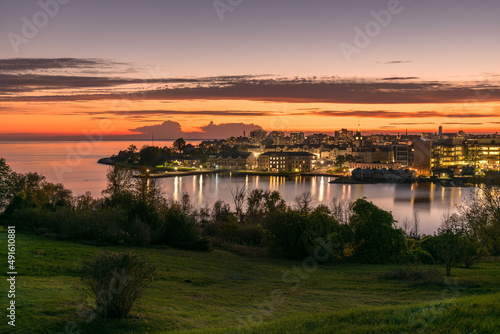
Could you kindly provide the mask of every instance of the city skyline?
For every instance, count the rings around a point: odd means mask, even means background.
[[[263,1],[143,1],[91,1],[43,0],[38,2],[17,1],[0,3],[0,26],[4,34],[0,41],[0,139],[78,138],[90,133],[99,133],[111,138],[137,138],[139,133],[144,136],[173,134],[167,138],[222,138],[254,129],[332,133],[343,128],[355,130],[360,122],[363,133],[435,132],[441,124],[446,132],[496,132],[500,123],[499,73],[495,64],[500,45],[494,42],[500,30],[496,17],[500,4],[494,1],[395,1],[291,1],[286,3]]]

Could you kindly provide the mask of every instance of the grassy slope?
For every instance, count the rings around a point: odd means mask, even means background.
[[[133,250],[140,254],[147,254],[158,269],[158,278],[145,292],[144,299],[132,312],[130,320],[106,322],[99,321],[85,322],[89,318],[77,314],[82,304],[77,289],[80,282],[76,271],[83,259],[103,251],[126,251],[125,247],[96,247],[64,242],[17,233],[17,268],[19,275],[17,281],[17,325],[15,331],[5,326],[6,282],[3,278],[0,284],[2,299],[0,332],[35,333],[77,333],[74,328],[80,329],[82,333],[162,333],[168,331],[183,333],[213,333],[235,332],[239,324],[245,332],[272,333],[354,333],[373,332],[388,333],[413,332],[421,326],[428,332],[453,332],[453,326],[465,329],[456,333],[471,333],[476,328],[478,333],[500,333],[500,279],[500,263],[481,263],[471,270],[455,268],[451,271],[455,278],[447,282],[417,283],[380,279],[376,275],[389,270],[390,266],[357,265],[351,264],[325,265],[310,273],[301,272],[300,285],[294,289],[295,284],[283,282],[282,275],[301,263],[283,260],[250,258],[218,250],[208,253],[190,252],[164,248],[138,248]],[[0,250],[0,259],[5,259],[1,272],[6,272],[6,250],[4,246]],[[6,235],[3,230],[0,239],[5,246]],[[425,305],[439,305],[429,308]],[[77,322],[72,328],[71,321]]]

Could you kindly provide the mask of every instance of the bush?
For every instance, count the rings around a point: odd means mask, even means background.
[[[439,282],[443,281],[443,275],[438,271],[434,269],[423,269],[401,268],[396,268],[380,275],[379,277],[381,278],[398,280],[415,281],[428,281]]]
[[[147,260],[131,253],[120,253],[103,254],[92,260],[84,262],[81,268],[81,278],[83,282],[86,295],[90,296],[94,301],[94,305],[93,309],[97,316],[106,319],[120,319],[126,317],[130,311],[133,305],[140,297],[144,287],[153,281],[155,274],[155,267],[149,264]]]
[[[387,263],[402,262],[407,254],[407,247],[402,230],[393,228],[394,220],[392,214],[381,209],[364,198],[355,200],[352,206],[353,214],[351,217],[349,225],[353,232],[353,257],[357,260],[366,263]]]
[[[262,229],[259,225],[252,223],[238,223],[235,219],[228,221],[218,221],[205,225],[204,232],[206,235],[224,242],[233,243],[253,247],[260,247],[262,244],[263,233]]]
[[[318,245],[318,239],[327,242],[333,243],[337,246],[342,246],[342,229],[336,220],[331,216],[318,210],[309,213],[291,209],[284,211],[275,211],[268,214],[264,220],[263,224],[265,236],[264,241],[273,255],[285,257],[291,259],[302,259],[308,256],[314,255],[314,251]],[[337,247],[329,260],[340,257],[343,247]]]
[[[200,228],[196,224],[192,216],[183,212],[179,205],[174,205],[169,208],[165,214],[164,219],[163,226],[161,227],[155,243],[166,244],[173,247],[196,250],[208,250],[210,247],[208,240],[202,237]]]

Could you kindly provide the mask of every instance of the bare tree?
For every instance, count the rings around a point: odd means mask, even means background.
[[[410,232],[410,237],[415,239],[419,239],[420,237],[420,219],[419,212],[416,210],[414,210],[413,213],[413,219],[411,223],[412,224]]]
[[[405,234],[405,236],[409,238],[411,234],[411,221],[407,216],[402,222],[401,227],[403,231]]]
[[[247,194],[246,188],[244,184],[239,184],[241,185],[237,185],[236,190],[231,187],[230,188],[230,192],[232,196],[235,207],[236,213],[241,223],[242,220],[243,222],[243,205],[244,205]]]
[[[295,200],[298,210],[303,213],[309,213],[311,210],[311,203],[313,199],[312,194],[309,192],[305,192],[295,198]]]
[[[352,203],[353,202],[347,201],[343,201],[339,200],[335,198],[331,201],[330,207],[332,214],[332,216],[340,223],[344,224],[348,224],[353,213],[351,209]]]

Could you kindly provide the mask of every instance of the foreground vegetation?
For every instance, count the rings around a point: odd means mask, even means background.
[[[108,184],[101,198],[93,198],[88,194],[76,198],[61,184],[53,184],[37,173],[15,174],[0,158],[0,221],[3,226],[16,226],[17,235],[17,330],[21,333],[44,333],[48,330],[57,333],[161,333],[166,331],[184,333],[262,332],[266,333],[313,332],[426,332],[498,333],[499,262],[477,262],[489,254],[495,260],[500,253],[500,190],[489,185],[482,185],[477,196],[459,208],[458,213],[445,217],[437,234],[420,235],[418,214],[398,228],[392,215],[363,198],[352,202],[313,206],[310,194],[301,194],[294,203],[286,203],[280,193],[256,189],[248,193],[244,187],[232,188],[233,204],[216,201],[212,207],[194,208],[186,194],[178,202],[164,197],[158,181],[125,168],[113,167],[108,170]],[[116,280],[117,275],[113,268],[122,268],[134,273],[136,289],[130,289]],[[81,280],[85,281],[87,295],[83,293]],[[145,298],[134,306],[141,294]],[[151,263],[143,266],[148,255]],[[124,304],[113,296],[122,296]],[[119,321],[109,317],[125,318]]]
[[[403,331],[414,333],[420,329],[432,333],[498,333],[500,324],[500,262],[480,262],[472,269],[456,267],[452,278],[443,278],[444,270],[441,266],[411,266],[344,264],[325,264],[307,272],[301,269],[304,263],[299,261],[249,257],[219,250],[208,252],[185,251],[166,247],[101,247],[54,240],[38,236],[18,233],[18,295],[16,293],[18,321],[15,329],[9,328],[11,333],[79,333],[121,333],[218,333],[237,332],[239,325],[242,333],[307,333],[399,333]],[[88,299],[83,299],[79,291],[82,285],[78,271],[84,259],[92,258],[104,251],[121,252],[131,250],[140,256],[148,255],[150,262],[157,267],[156,280],[145,289],[142,301],[133,309],[129,318],[120,321],[92,319]],[[397,268],[422,272],[438,270],[442,276],[425,275],[419,279],[402,278],[393,274]],[[8,331],[3,321],[0,331]],[[1,249],[0,256],[5,257],[5,250]],[[6,236],[3,230],[0,235],[3,240]],[[2,279],[2,289],[7,287]]]

